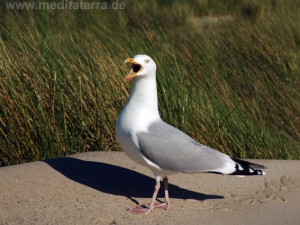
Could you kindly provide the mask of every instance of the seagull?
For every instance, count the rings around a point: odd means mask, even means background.
[[[147,214],[156,208],[168,209],[170,205],[170,201],[168,189],[168,176],[179,172],[184,173],[212,173],[241,176],[256,175],[265,175],[264,166],[239,159],[234,158],[199,143],[185,133],[163,121],[160,116],[158,109],[157,89],[156,78],[156,64],[152,58],[146,55],[139,54],[125,60],[125,63],[131,63],[131,69],[129,73],[125,78],[125,82],[134,79],[133,86],[128,100],[119,114],[116,124],[116,134],[119,144],[128,156],[134,161],[139,164],[149,168],[154,174],[156,182],[151,202],[146,208],[139,206],[132,209],[132,212],[136,214]],[[165,202],[157,202],[156,200],[161,181],[163,181],[165,198]]]

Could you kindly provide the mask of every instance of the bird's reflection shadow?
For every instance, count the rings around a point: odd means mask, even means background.
[[[139,203],[133,198],[151,198],[154,189],[155,179],[129,169],[118,166],[100,162],[86,161],[69,157],[65,157],[63,158],[55,159],[44,161],[50,166],[68,178],[79,183],[102,192],[115,195],[119,195],[127,197],[137,204]],[[220,199],[224,196],[212,195],[207,195],[182,188],[175,185],[169,184],[169,190],[171,198],[203,200],[210,199]],[[161,191],[158,196],[164,196]]]

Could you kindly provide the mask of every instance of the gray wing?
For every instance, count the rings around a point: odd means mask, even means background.
[[[162,121],[158,121],[150,125],[148,132],[141,132],[137,134],[139,146],[142,153],[148,159],[162,168],[162,169],[188,173],[199,172],[217,172],[229,164],[232,165],[233,161],[230,157],[218,151],[198,143],[186,134]]]

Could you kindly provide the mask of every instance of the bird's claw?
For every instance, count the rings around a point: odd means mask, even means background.
[[[168,210],[170,205],[170,203],[169,202],[165,202],[161,203],[162,202],[156,202],[153,209],[150,209],[150,205],[149,203],[146,207],[140,206],[138,206],[132,209],[131,212],[134,214],[147,214],[151,212],[152,210],[156,208],[161,209]]]

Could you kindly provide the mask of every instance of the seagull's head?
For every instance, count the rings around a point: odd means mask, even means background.
[[[125,63],[131,63],[131,69],[129,73],[125,78],[125,81],[128,81],[134,78],[134,77],[151,76],[155,75],[156,67],[156,65],[153,59],[150,57],[146,55],[137,55],[133,57],[135,58],[127,58],[125,61]]]

